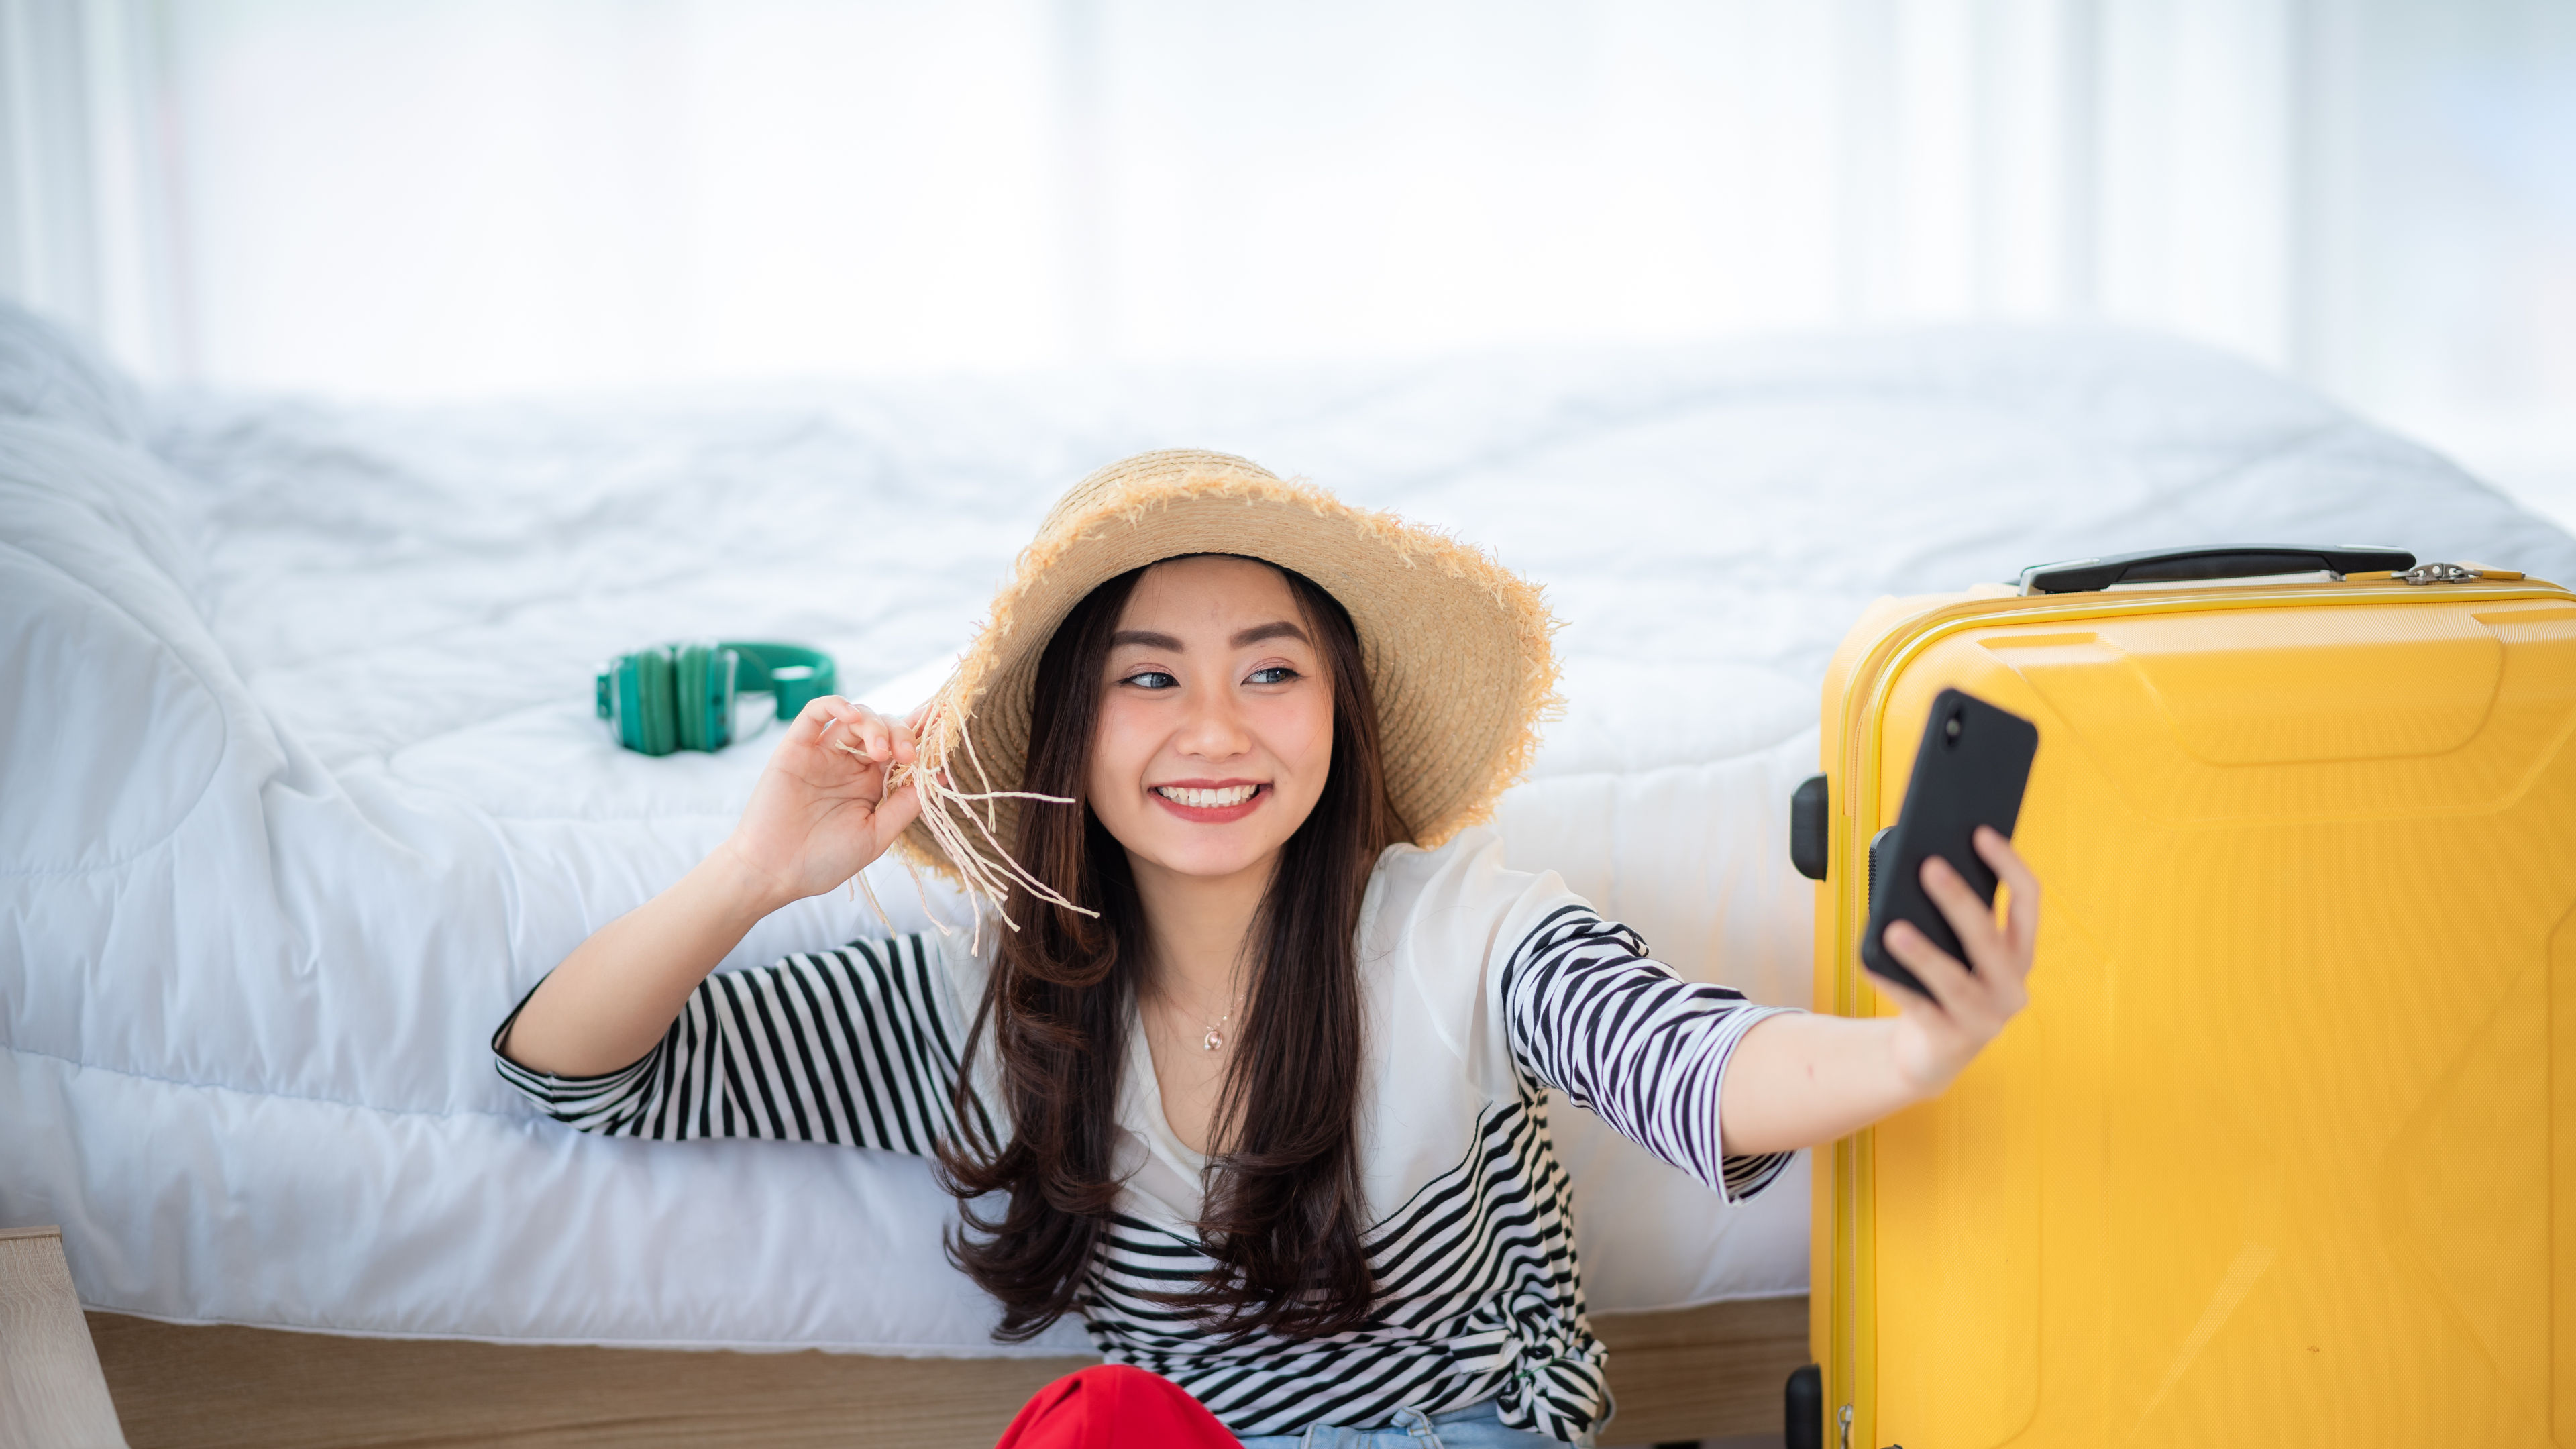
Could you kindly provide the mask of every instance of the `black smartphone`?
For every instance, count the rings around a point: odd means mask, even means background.
[[[1973,848],[1973,833],[1982,824],[2011,837],[2038,744],[2038,730],[2031,722],[1957,689],[1945,689],[1934,699],[1897,823],[1874,842],[1869,854],[1871,911],[1862,939],[1862,962],[1869,971],[1928,997],[1919,980],[1881,945],[1884,930],[1895,920],[1906,920],[1963,964],[1970,964],[1957,936],[1921,886],[1921,866],[1934,854],[1945,858],[1990,906],[1999,880]]]

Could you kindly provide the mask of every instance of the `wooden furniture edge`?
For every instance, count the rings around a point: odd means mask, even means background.
[[[497,1344],[472,1341],[362,1338],[249,1327],[176,1325],[110,1313],[91,1313],[90,1330],[133,1449],[326,1449],[499,1445],[522,1449],[617,1445],[922,1446],[926,1449],[987,1449],[1036,1388],[1091,1361],[1083,1358],[907,1358],[806,1352],[758,1353]],[[1655,1442],[1777,1430],[1785,1375],[1806,1357],[1804,1296],[1731,1302],[1663,1312],[1596,1315],[1620,1409],[1608,1433],[1613,1442]]]
[[[1610,1350],[1608,1365],[1617,1411],[1604,1433],[1606,1443],[1654,1443],[1780,1432],[1787,1375],[1808,1361],[1807,1296],[1796,1296],[1735,1300],[1677,1310],[1593,1314],[1594,1329]]]
[[[0,1445],[47,1449],[126,1449],[112,1398],[81,1309],[56,1226],[0,1230]]]
[[[49,1225],[8,1229],[0,1229],[0,1242],[26,1238],[43,1237],[61,1238],[61,1228]]]

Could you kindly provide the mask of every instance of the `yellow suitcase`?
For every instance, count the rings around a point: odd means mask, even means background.
[[[1844,1015],[1890,1014],[1857,961],[1872,836],[1894,822],[1931,697],[1954,685],[2036,721],[2042,738],[2015,839],[2048,888],[2030,1008],[1943,1097],[1815,1153],[1810,1344],[1820,1370],[1792,1380],[1790,1442],[1855,1449],[2092,1446],[2576,1444],[2576,594],[2509,573],[2349,551],[2266,547],[2088,561],[1959,595],[1881,601],[1845,639],[1823,692],[1823,785],[1800,792],[1821,833],[1816,1004]]]

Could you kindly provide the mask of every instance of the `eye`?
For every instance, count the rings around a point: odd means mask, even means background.
[[[1248,676],[1246,683],[1260,685],[1285,683],[1301,677],[1294,668],[1284,665],[1273,665],[1254,671]]]
[[[1155,670],[1141,670],[1122,679],[1120,683],[1134,686],[1141,689],[1158,691],[1177,687],[1179,681],[1171,673]]]

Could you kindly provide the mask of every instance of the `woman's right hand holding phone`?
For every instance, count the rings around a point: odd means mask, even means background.
[[[1925,986],[1926,995],[1890,983],[1881,988],[1899,1010],[1890,1050],[1899,1076],[1924,1098],[1939,1094],[2028,1003],[2027,979],[2034,963],[2042,888],[2036,876],[2002,833],[1983,825],[1973,834],[1973,848],[2009,890],[2009,903],[2000,918],[1947,861],[1936,855],[1923,861],[1921,885],[1959,939],[1969,960],[1962,964],[1908,921],[1895,920],[1884,929],[1885,948]]]
[[[1904,920],[1886,927],[1886,949],[1926,986],[1923,995],[1889,982],[1881,988],[1898,1008],[1896,1017],[1850,1018],[1818,1014],[1780,1015],[1757,1022],[1740,1041],[1727,1068],[1720,1108],[1724,1150],[1730,1153],[1774,1152],[1825,1143],[1943,1091],[2026,1005],[2039,925],[2041,887],[2037,876],[2002,834],[1983,826],[1973,836],[1974,849],[2011,892],[2008,906],[1999,917],[1950,864],[1936,856],[1924,862],[1923,889],[1960,939],[1969,960],[1961,963]]]

